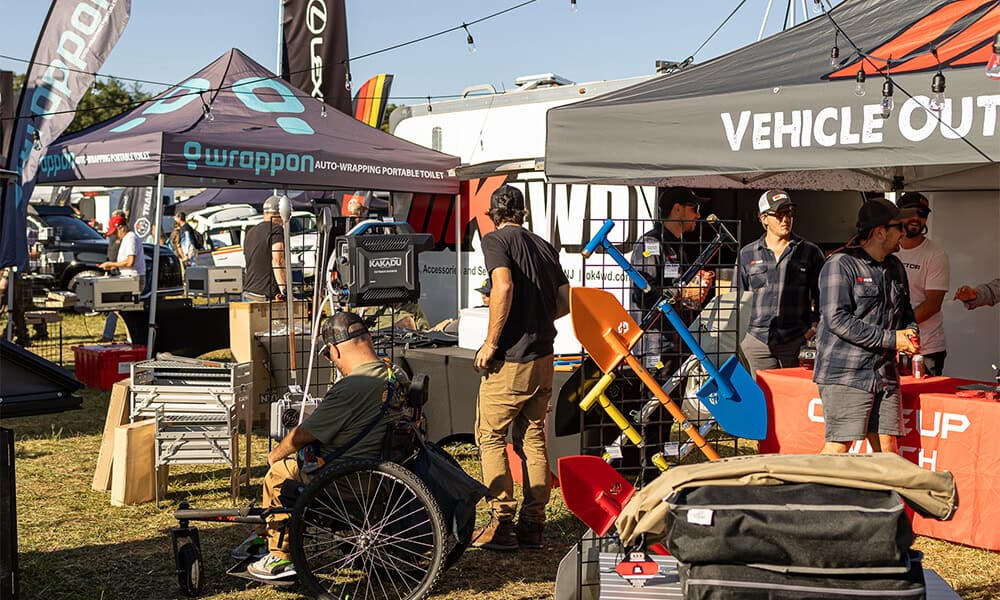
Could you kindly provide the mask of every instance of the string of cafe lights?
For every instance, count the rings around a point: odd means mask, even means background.
[[[346,67],[345,84],[346,89],[351,90],[350,62],[360,60],[415,44],[460,30],[467,32],[466,42],[471,53],[475,51],[474,40],[469,27],[501,16],[539,1],[540,0],[525,0],[525,1],[468,22],[409,40],[362,54],[341,62]],[[153,85],[168,88],[186,88],[183,84],[173,84],[155,80],[118,76],[60,66],[63,70],[85,74],[94,78],[93,88],[97,86],[98,79],[113,80],[137,84]],[[97,106],[74,110],[52,111],[35,116],[51,116],[70,113],[78,113],[117,108],[128,109],[152,100],[148,99]],[[211,101],[206,102],[202,93],[209,93],[213,97],[221,91],[232,89],[232,84],[206,90],[190,88],[191,92],[184,92],[170,97],[177,98],[194,94],[201,96],[206,118],[211,120]],[[461,98],[461,94],[428,96],[391,96],[396,100],[422,100],[426,98],[443,99]],[[258,95],[273,95],[304,99],[315,97],[305,94],[288,94],[275,91],[270,93],[261,91]],[[264,77],[241,84],[247,86],[273,79],[281,79],[280,74],[269,77]],[[12,56],[0,54],[0,58],[30,65],[32,61]],[[289,72],[288,75],[311,71],[310,67]],[[25,117],[14,116],[2,118],[0,120],[18,120]],[[570,0],[571,11],[575,12],[576,0]],[[53,65],[36,62],[38,66],[48,67]],[[326,112],[324,104],[320,115]],[[375,97],[364,97],[369,100]]]
[[[832,15],[832,8],[827,0],[828,11],[822,4],[822,0],[814,0],[814,8],[822,11],[834,28],[835,37],[833,46],[830,51],[830,66],[835,67],[841,63],[838,41],[842,36],[862,61],[870,66],[872,70],[883,75],[881,109],[881,115],[884,119],[890,117],[894,106],[894,90],[898,89],[911,100],[917,102],[924,110],[986,160],[993,162],[995,160],[963,135],[959,134],[952,126],[941,119],[941,112],[945,104],[946,81],[938,54],[938,49],[946,45],[962,32],[965,28],[960,28],[943,40],[930,46],[926,51],[912,52],[895,61],[897,65],[928,53],[934,58],[938,68],[931,81],[931,96],[926,105],[918,100],[892,77],[891,70],[894,61],[892,56],[883,57],[863,51],[852,39]],[[992,54],[986,65],[985,74],[990,79],[1000,79],[1000,30],[994,37],[992,44]],[[855,76],[855,95],[862,96],[866,95],[865,84],[867,77],[863,63]],[[986,14],[1000,5],[1000,0],[995,1],[980,8],[981,14]],[[885,63],[880,67],[876,62]]]

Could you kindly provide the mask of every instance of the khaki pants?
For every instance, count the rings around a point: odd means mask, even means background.
[[[515,451],[522,461],[522,476],[524,500],[521,511],[521,519],[542,524],[545,520],[545,509],[550,493],[550,475],[545,436],[545,419],[552,393],[553,368],[552,355],[528,363],[494,362],[481,381],[477,409],[476,439],[480,452],[484,483],[494,498],[491,502],[491,509],[500,521],[513,521],[518,504],[513,495],[513,481],[506,453],[507,435],[510,430]]]
[[[306,481],[301,476],[295,455],[293,455],[271,465],[263,480],[263,509],[282,507],[279,497],[282,484],[287,480]],[[288,540],[289,532],[285,529],[283,538],[284,521],[288,519],[289,514],[280,514],[269,517],[266,527],[258,528],[257,534],[268,538],[268,548],[271,554],[283,559],[291,560]]]

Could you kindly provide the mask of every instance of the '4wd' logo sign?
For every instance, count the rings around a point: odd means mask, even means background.
[[[856,58],[841,68],[826,75],[826,79],[854,79],[859,69],[863,69],[869,75],[884,72],[887,57],[892,59],[890,69],[893,74],[936,70],[948,67],[965,67],[985,64],[991,55],[993,39],[1000,27],[1000,6],[993,0],[960,0],[956,2],[946,3],[914,21],[877,47],[865,50],[869,58]],[[929,50],[933,48],[937,49],[937,60]]]

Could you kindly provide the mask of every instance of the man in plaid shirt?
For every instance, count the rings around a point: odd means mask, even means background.
[[[816,245],[794,234],[792,230],[795,205],[785,190],[768,190],[759,199],[759,218],[766,232],[760,238],[741,249],[738,262],[740,291],[752,291],[753,300],[748,331],[740,344],[752,373],[765,369],[785,368],[798,366],[798,355],[803,345],[813,338],[819,318],[818,307],[818,276],[824,261],[823,253]]]
[[[867,438],[875,452],[897,452],[897,436],[902,435],[902,411],[896,362],[897,351],[912,354],[919,352],[916,321],[910,301],[905,267],[893,254],[899,250],[904,228],[903,221],[912,215],[913,209],[901,210],[884,198],[867,201],[859,210],[856,237],[847,246],[830,257],[821,270],[819,279],[820,313],[817,353],[813,380],[818,384],[824,412],[825,438],[824,453],[845,453],[853,441]]]

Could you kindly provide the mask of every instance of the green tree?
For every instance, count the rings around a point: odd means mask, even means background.
[[[130,109],[140,102],[150,98],[150,94],[146,93],[137,83],[129,87],[121,80],[114,78],[108,78],[97,82],[86,92],[78,106],[76,115],[64,133],[72,133],[86,128],[118,115]],[[25,78],[25,74],[17,74],[14,79],[14,91],[16,97],[19,93]]]
[[[397,107],[397,105],[393,103],[388,103],[386,106],[385,116],[381,128],[384,132],[389,132],[389,119],[391,114]]]

